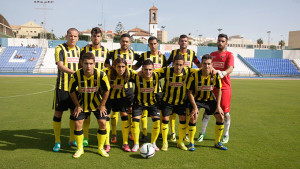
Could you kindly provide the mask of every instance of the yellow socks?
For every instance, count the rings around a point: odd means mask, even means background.
[[[117,132],[115,131],[117,131],[118,117],[119,112],[114,112],[112,111],[111,117],[111,121],[112,135],[117,135]]]
[[[135,119],[134,117],[132,120],[132,126],[131,128],[134,140],[134,144],[139,144],[139,135],[140,131],[139,126],[140,119]]]
[[[224,124],[225,123],[216,122],[215,129],[215,142],[217,145],[219,141],[220,142],[222,134],[223,134]]]
[[[147,110],[143,110],[143,112],[141,118],[142,132],[144,136],[147,136],[147,126],[148,112]]]
[[[106,133],[107,135],[106,129],[104,130],[98,129],[97,137],[98,143],[98,149],[103,149],[105,140],[106,138]]]
[[[169,128],[168,125],[168,121],[162,120],[162,133],[163,143],[167,143],[168,132]]]
[[[61,142],[60,138],[61,126],[61,117],[59,118],[54,116],[53,119],[53,126],[55,139],[55,143],[57,142]]]
[[[189,123],[188,131],[189,137],[189,139],[190,143],[194,144],[194,138],[196,131],[196,123]]]
[[[184,136],[185,138],[185,121],[180,121],[178,129],[179,135],[178,143],[184,142],[183,141]]]
[[[84,140],[83,130],[78,130],[80,131],[74,130],[74,134],[75,140],[77,144],[77,149],[83,149],[83,138]]]
[[[176,113],[172,112],[174,113],[170,115],[170,121],[171,133],[175,133],[175,125],[176,117]]]
[[[109,141],[110,137],[109,138],[110,134],[110,119],[111,118],[107,117],[106,126],[107,135],[106,133],[105,143],[106,145],[110,145],[110,139]]]
[[[153,123],[151,133],[151,143],[155,143],[158,137],[160,130],[160,119],[158,118],[153,118]]]
[[[122,119],[121,126],[123,140],[123,144],[128,144],[129,127],[128,117],[129,116],[124,116],[120,118]]]

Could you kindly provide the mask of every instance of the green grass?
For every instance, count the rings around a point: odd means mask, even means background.
[[[58,153],[51,152],[54,142],[52,127],[53,112],[52,107],[53,92],[50,91],[55,83],[55,78],[43,77],[0,77],[0,168],[99,168],[213,168],[300,168],[300,161],[300,131],[300,122],[300,80],[260,80],[232,79],[232,99],[231,114],[232,120],[230,134],[230,140],[227,146],[229,151],[222,151],[214,148],[214,120],[212,116],[207,129],[207,138],[201,143],[196,142],[196,152],[183,151],[176,148],[176,144],[170,143],[168,152],[158,151],[152,159],[144,159],[137,153],[126,153],[121,150],[121,142],[120,121],[118,127],[118,145],[113,145],[109,158],[100,157],[97,153],[97,141],[96,137],[97,125],[93,115],[90,132],[90,146],[85,149],[85,154],[79,159],[72,158],[75,148],[67,146],[69,132],[68,125],[68,112],[64,114],[62,122],[62,151]],[[198,121],[196,137],[198,136],[202,122]],[[157,146],[161,147],[161,140],[158,140]],[[153,123],[149,119],[149,127]],[[151,126],[148,131],[150,137]]]

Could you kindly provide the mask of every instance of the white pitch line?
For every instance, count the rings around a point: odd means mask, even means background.
[[[0,97],[0,99],[6,98],[10,98],[19,97],[33,95],[44,93],[52,91],[56,88],[55,87],[54,85],[49,85],[52,86],[53,86],[53,88],[49,90],[39,92],[26,94],[21,95],[17,95],[11,96]]]

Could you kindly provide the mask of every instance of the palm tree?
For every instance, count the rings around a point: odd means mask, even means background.
[[[281,45],[281,51],[284,45],[285,47],[285,41],[284,40],[280,40],[279,43],[280,47]]]
[[[257,41],[257,43],[259,46],[260,49],[262,44],[263,44],[263,41],[260,37]]]

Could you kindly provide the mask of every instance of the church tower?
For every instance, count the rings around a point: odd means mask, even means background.
[[[153,7],[149,9],[149,32],[151,36],[153,36],[157,37],[157,30],[158,32],[157,25],[157,15],[158,7],[157,9],[154,5]]]

